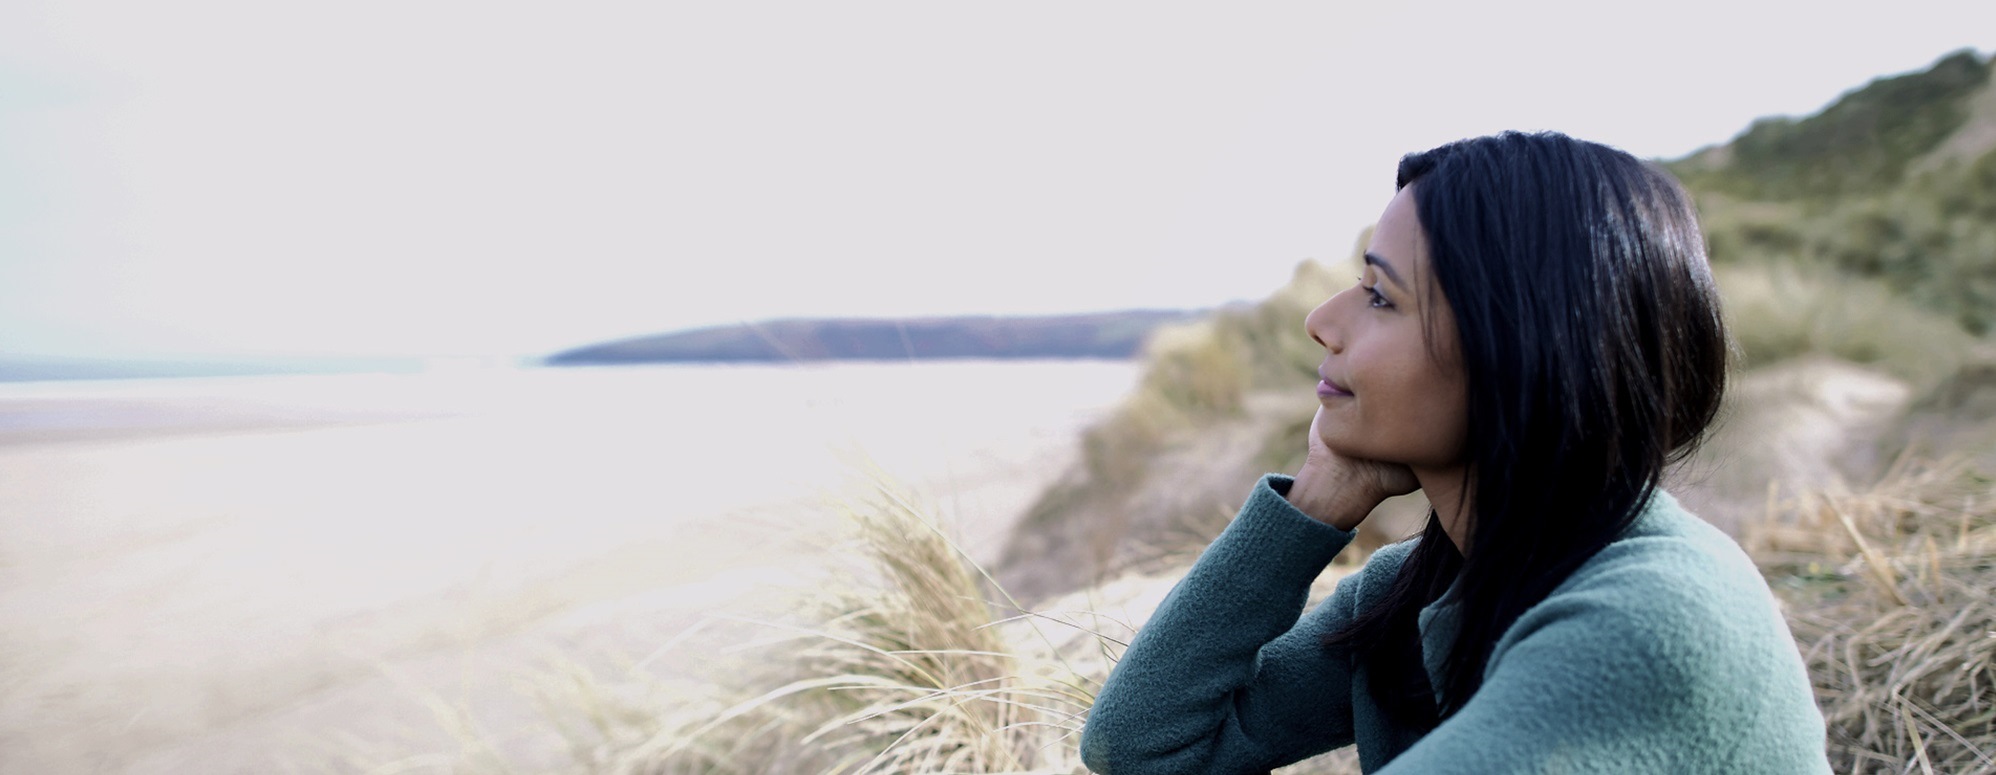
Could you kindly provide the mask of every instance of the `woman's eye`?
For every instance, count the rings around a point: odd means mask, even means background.
[[[1376,290],[1377,285],[1366,285],[1363,275],[1356,278],[1356,286],[1367,293],[1367,306],[1377,308],[1388,308],[1392,306],[1391,302]]]
[[[1381,294],[1376,289],[1376,285],[1371,286],[1361,286],[1366,292],[1368,296],[1368,306],[1379,308],[1390,307],[1391,303]]]

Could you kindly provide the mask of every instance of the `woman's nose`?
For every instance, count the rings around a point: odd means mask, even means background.
[[[1305,329],[1311,338],[1330,352],[1335,353],[1342,351],[1342,342],[1332,320],[1332,307],[1339,296],[1335,295],[1319,305],[1305,316]]]

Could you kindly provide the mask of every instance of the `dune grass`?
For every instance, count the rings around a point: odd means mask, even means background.
[[[659,775],[998,773],[1086,773],[1078,752],[1079,733],[1093,698],[1137,626],[1092,611],[1024,612],[948,538],[947,527],[908,493],[883,481],[869,501],[846,508],[856,537],[840,556],[856,560],[805,602],[803,615],[781,621],[714,618],[695,626],[750,633],[728,655],[737,669],[698,680],[670,678],[650,669],[696,639],[692,630],[670,639],[652,653],[606,670],[558,655],[519,686],[535,700],[562,748],[555,763],[521,762],[500,752],[505,743],[473,720],[470,708],[429,697],[437,722],[457,740],[456,750],[426,752],[363,768],[361,755],[346,757],[353,770],[374,773],[601,773]],[[1348,750],[1282,769],[1286,775],[1355,775],[1356,757]]]
[[[1961,462],[1915,462],[1903,457],[1876,485],[1859,491],[1835,490],[1784,495],[1771,490],[1768,518],[1748,531],[1743,540],[1786,605],[1786,615],[1804,655],[1829,729],[1829,752],[1836,771],[1856,773],[1996,773],[1996,594],[1996,482]]]
[[[1922,308],[1877,280],[1790,262],[1745,265],[1724,265],[1714,268],[1729,326],[1745,368],[1754,368],[1805,354],[1827,355],[1886,372],[1908,382],[1919,395],[1960,369],[1976,338],[1945,315]]]
[[[948,537],[931,512],[897,487],[882,483],[870,501],[847,507],[856,538],[844,555],[856,560],[815,596],[796,620],[714,623],[759,634],[730,656],[737,669],[701,685],[665,681],[640,666],[609,676],[572,663],[553,666],[532,687],[549,718],[567,741],[574,772],[671,775],[698,773],[1082,773],[1074,736],[1120,643],[1050,617],[1020,616]]]

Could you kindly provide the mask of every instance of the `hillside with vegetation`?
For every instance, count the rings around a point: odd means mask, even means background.
[[[1760,120],[1733,141],[1667,164],[1698,196],[1714,262],[1722,264],[1784,264],[1877,280],[1918,308],[1948,316],[1966,330],[1980,335],[1996,324],[1996,154],[1996,89],[1992,89],[1991,63],[1971,50],[1947,56],[1925,71],[1881,79],[1847,95],[1818,114],[1800,119],[1778,118]]]

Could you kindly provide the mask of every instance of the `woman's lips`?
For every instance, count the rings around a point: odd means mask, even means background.
[[[1345,397],[1349,397],[1353,394],[1326,379],[1320,381],[1317,387],[1317,393],[1320,398]]]

